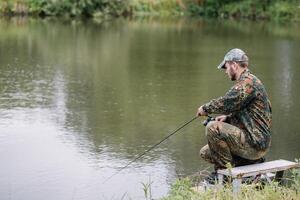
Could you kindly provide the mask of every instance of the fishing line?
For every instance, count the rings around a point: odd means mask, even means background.
[[[195,116],[195,117],[188,121],[178,128],[164,138],[160,141],[145,151],[139,155],[133,160],[131,161],[127,164],[121,168],[119,170],[109,177],[103,182],[103,184],[107,182],[109,180],[114,176],[121,172],[122,170],[126,168],[131,164],[142,157],[143,156],[150,151],[156,147],[169,138],[183,128],[199,117],[200,116]]]

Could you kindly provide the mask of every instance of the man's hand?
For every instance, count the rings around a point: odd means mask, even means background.
[[[196,116],[207,116],[207,113],[204,111],[203,106],[200,106],[198,109],[198,110],[196,114]]]
[[[226,121],[227,117],[227,115],[223,115],[216,117],[215,120],[218,121],[222,122]]]

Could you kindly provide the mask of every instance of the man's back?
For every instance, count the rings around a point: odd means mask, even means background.
[[[259,150],[263,150],[269,147],[270,143],[270,139],[271,113],[271,105],[266,91],[261,81],[247,70],[241,76],[239,80],[233,87],[245,87],[241,91],[248,93],[244,95],[249,95],[246,101],[242,103],[241,109],[234,112],[230,118],[230,123],[236,126],[245,131],[246,138],[251,145]]]

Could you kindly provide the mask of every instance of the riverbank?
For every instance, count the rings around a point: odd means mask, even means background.
[[[300,195],[299,191],[300,185],[300,181],[299,170],[293,170],[291,175],[291,179],[288,179],[288,186],[281,186],[274,182],[263,186],[259,184],[245,185],[242,186],[241,192],[236,199],[241,200],[252,200],[254,196],[256,200],[261,200],[265,199],[272,200],[291,200],[300,199]],[[228,200],[233,198],[232,193],[232,187],[230,186],[225,187],[222,189],[217,191],[211,190],[207,190],[206,192],[198,193],[191,189],[193,186],[191,179],[186,178],[182,179],[176,181],[172,186],[168,196],[161,199],[164,200],[203,200],[207,199],[208,200],[212,199],[219,200]]]
[[[198,16],[212,18],[244,18],[254,20],[268,20],[291,21],[300,21],[300,4],[299,0],[292,0],[288,1],[280,0],[273,0],[253,1],[249,0],[237,1],[197,0],[122,0],[124,1],[114,0],[107,1],[91,0],[90,1],[84,0],[75,1],[73,0],[57,1],[37,0],[3,0],[0,4],[0,14],[5,16],[20,15],[22,16],[27,15],[44,17],[49,16],[85,17],[100,18],[142,15],[177,16]]]

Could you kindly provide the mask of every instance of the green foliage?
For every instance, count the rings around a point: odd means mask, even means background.
[[[152,197],[151,186],[153,182],[153,180],[152,182],[150,178],[149,177],[149,182],[147,183],[142,183],[144,182],[141,183],[143,186],[144,195],[146,200],[152,200]]]
[[[2,3],[1,1],[0,8],[1,13],[6,14],[7,14],[11,13],[12,9],[12,5],[10,1],[6,0],[2,0],[4,1]]]
[[[300,3],[298,1],[298,4],[293,1],[276,1],[270,8],[270,14],[274,19],[279,20],[285,20],[283,21],[290,20],[294,20],[298,19],[300,10],[299,5],[300,7]]]
[[[222,1],[210,0],[204,0],[202,4],[190,3],[188,6],[188,11],[193,15],[212,17],[216,17],[227,18],[231,17],[238,18],[263,19],[287,20],[292,21],[300,21],[300,0],[226,0]]]
[[[131,3],[132,9],[133,9],[135,13],[147,14],[164,15],[181,15],[184,11],[184,4],[180,5],[177,0],[132,0]]]
[[[196,16],[203,16],[205,15],[205,11],[204,7],[197,4],[189,4],[188,6],[188,10],[191,15]]]
[[[83,16],[89,17],[98,16],[119,16],[129,11],[128,6],[129,5],[127,0],[5,0],[0,3],[1,13],[5,14],[10,13],[17,13],[12,9],[17,6],[21,3],[30,8],[27,10],[28,14],[31,14],[43,16],[72,16],[70,17]]]
[[[293,169],[292,172],[292,187],[298,194],[300,191],[300,170],[299,168],[297,169]],[[295,161],[299,164],[300,163],[300,159],[296,159]]]
[[[192,185],[192,182],[187,178],[183,178],[185,179],[176,180],[176,181],[172,186],[169,196],[165,198],[162,199],[164,200],[178,200],[193,199],[196,195],[196,193],[191,189]]]
[[[217,17],[218,15],[218,11],[224,2],[220,1],[210,0],[206,0],[204,3],[204,8],[205,12],[204,12],[206,16],[213,17]]]
[[[34,10],[31,11],[37,13],[40,15],[47,15],[56,16],[60,15],[77,16],[86,16],[90,17],[95,15],[99,15],[100,12],[104,15],[120,16],[126,9],[127,2],[118,0],[59,0],[30,0],[28,3],[34,5]]]
[[[240,18],[254,18],[252,19],[261,18],[266,18],[265,14],[264,14],[266,7],[264,3],[262,3],[266,1],[252,0],[245,0],[247,1],[243,1],[236,3],[230,3],[223,6],[220,10],[220,14],[225,17],[229,17],[230,16]]]
[[[92,17],[100,17],[128,15],[134,14],[139,15],[186,15],[227,18],[231,17],[236,18],[265,19],[271,19],[289,21],[300,21],[300,0],[221,0],[223,1],[215,0],[0,0],[0,13],[5,15],[20,14],[30,14],[42,16],[66,16],[75,17],[79,16]]]
[[[3,0],[1,1],[0,2],[0,15],[13,15],[15,14],[24,15],[28,13],[28,9],[27,0]]]

